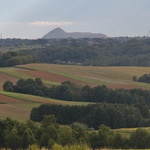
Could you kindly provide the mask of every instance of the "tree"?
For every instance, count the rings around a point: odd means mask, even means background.
[[[58,132],[58,143],[62,145],[63,145],[63,146],[68,144],[69,146],[72,142],[72,138],[73,140],[72,135],[72,128],[70,126],[66,125],[63,125],[59,127]]]
[[[36,78],[35,80],[35,84],[37,84],[39,86],[43,86],[43,82],[42,82],[41,78]]]
[[[41,148],[44,147],[48,147],[48,143],[50,138],[50,135],[48,133],[44,132],[43,132],[40,138],[39,144]]]
[[[13,92],[14,90],[13,86],[14,86],[12,82],[10,81],[6,81],[3,85],[4,92],[5,91]]]
[[[137,77],[135,76],[133,76],[132,79],[133,81],[137,81]]]
[[[20,149],[21,147],[21,139],[18,134],[17,131],[17,129],[14,129],[10,132],[9,130],[5,130],[4,132],[7,145],[7,146],[13,150]]]
[[[27,149],[29,145],[31,145],[35,143],[35,138],[33,133],[30,128],[27,128],[24,132],[21,138],[21,146],[23,149]]]
[[[110,131],[112,130],[108,127],[102,124],[99,128],[98,132],[99,136],[99,146],[102,147],[109,147],[107,148],[112,147],[114,140],[114,136],[115,138],[113,131]]]
[[[124,149],[128,149],[129,147],[129,139],[127,138],[122,137],[121,134],[118,133],[116,134],[115,135],[113,146],[115,149],[121,149],[119,148]]]
[[[41,127],[45,128],[49,126],[50,125],[56,125],[57,118],[53,115],[44,115],[44,117],[41,123]]]
[[[141,149],[143,149],[150,148],[150,133],[149,133],[144,129],[137,129],[136,131],[131,134],[130,140],[132,148]]]
[[[143,117],[144,118],[149,118],[150,114],[149,116],[149,109],[145,102],[140,102],[142,103],[138,103],[134,106],[136,107],[140,110],[141,114]]]
[[[78,122],[73,122],[75,123],[71,124],[71,126],[73,133],[72,133],[74,138],[78,141],[76,142],[85,142],[87,137],[87,129],[86,125]]]

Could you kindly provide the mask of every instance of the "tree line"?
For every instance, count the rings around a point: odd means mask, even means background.
[[[33,63],[37,62],[36,58],[32,55],[28,54],[21,54],[17,52],[11,51],[10,51],[6,53],[0,53],[0,67],[5,67],[19,65],[24,64]]]
[[[50,40],[46,42],[50,45],[41,49],[34,49],[30,51],[21,51],[21,53],[31,54],[36,57],[39,63],[44,63],[65,64],[73,64],[96,66],[150,66],[150,59],[149,61],[150,53],[150,39],[148,38],[133,38],[126,40],[112,38],[108,38],[110,39],[70,39],[54,40]]]
[[[134,75],[132,79],[134,80],[132,81],[134,81],[148,83],[150,83],[150,74],[146,74],[142,75],[142,76],[138,78],[135,76]]]
[[[138,108],[137,108],[123,104],[116,104],[101,103],[97,104],[90,104],[86,106],[68,106],[49,104],[43,104],[38,107],[32,109],[30,116],[30,119],[34,121],[39,122],[43,119],[44,115],[55,115],[59,124],[63,124],[68,125],[72,124],[74,122],[79,122],[85,124],[89,127],[91,128],[98,129],[99,125],[104,124],[112,128],[128,128],[144,126],[149,126],[150,124],[150,118],[144,118]]]
[[[150,66],[150,59],[149,61],[150,53],[149,51],[150,47],[150,38],[116,38],[100,39],[102,38],[88,39],[84,38],[82,39],[38,39],[34,40],[20,39],[0,39],[0,46],[5,46],[14,45],[12,46],[25,44],[28,45],[42,45],[42,47],[40,48],[34,48],[31,50],[21,50],[17,51],[17,54],[19,54],[20,58],[19,57],[12,58],[11,63],[6,63],[4,59],[1,59],[3,66],[12,66],[20,64],[31,63],[31,60],[22,61],[26,58],[21,58],[23,56],[34,57],[38,63],[43,63],[66,64],[70,64],[92,66]],[[18,61],[18,63],[13,63],[13,61],[16,62]]]
[[[76,150],[81,150],[81,149],[85,150],[93,148],[93,150],[103,148],[127,149],[134,148],[141,148],[145,149],[146,148],[150,148],[150,133],[144,129],[140,129],[140,128],[131,133],[130,138],[124,137],[120,133],[116,133],[107,126],[103,125],[103,124],[99,126],[98,130],[92,130],[85,125],[77,122],[75,122],[70,125],[59,125],[57,122],[57,118],[53,115],[47,115],[49,116],[44,116],[42,120],[38,126],[35,122],[29,120],[24,123],[10,118],[0,119],[0,149],[10,149],[14,150],[27,149],[34,150],[34,149],[38,150],[44,147],[50,149],[54,150],[63,149],[67,148],[72,149],[76,146]]]
[[[63,100],[70,101],[75,101],[92,102],[96,102],[117,103],[130,105],[133,105],[138,108],[142,111],[142,108],[139,107],[144,107],[145,112],[143,112],[142,113],[144,117],[148,117],[148,113],[147,115],[146,112],[150,106],[150,92],[149,90],[137,89],[132,89],[128,90],[122,89],[114,89],[114,90],[109,88],[104,85],[97,86],[95,87],[91,87],[88,85],[81,86],[69,81],[65,81],[63,82],[59,85],[48,87],[47,86],[43,84],[42,80],[39,78],[33,79],[30,78],[26,79],[20,79],[16,82],[16,86],[10,81],[6,81],[3,85],[3,87],[4,91],[15,92],[29,94],[47,97]]]

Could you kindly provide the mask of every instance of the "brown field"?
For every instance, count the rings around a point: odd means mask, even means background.
[[[8,81],[9,80],[13,82],[13,83],[17,83],[16,82],[18,79],[14,77],[1,73],[0,74],[0,90],[4,89],[2,87],[4,82]]]
[[[133,82],[131,77],[135,76],[139,77],[144,74],[149,73],[150,73],[150,67],[103,67],[83,66],[74,66],[64,65],[44,64],[38,64],[34,63],[36,64],[30,64],[18,66],[22,68],[21,72],[27,74],[31,76],[36,76],[46,80],[46,81],[50,81],[55,83],[59,83],[63,81],[69,80],[76,83],[84,85],[87,84],[91,86],[95,86],[104,84],[111,88],[123,88],[127,89],[134,88],[146,88],[150,89],[150,85],[145,83]],[[30,69],[34,69],[34,71],[32,70]]]
[[[37,107],[43,103],[48,103],[62,105],[86,105],[90,103],[84,102],[77,102],[69,101],[57,100],[49,98],[42,97],[30,95],[24,94],[15,93],[7,92],[0,91],[0,118],[10,117],[14,119],[17,119],[21,121],[27,121],[29,118],[31,110],[33,107]]]
[[[2,89],[2,86],[5,81],[8,80],[12,81],[14,83],[19,79],[23,79],[32,78],[34,79],[38,77],[42,79],[45,84],[50,85],[57,85],[64,81],[70,80],[71,81],[81,85],[85,85],[87,84],[91,86],[96,86],[105,84],[107,86],[111,88],[123,88],[127,89],[136,88],[141,88],[150,89],[150,84],[135,82],[132,81],[132,77],[135,76],[139,77],[145,73],[149,73],[150,69],[150,67],[103,67],[83,66],[74,66],[64,65],[44,64],[38,64],[34,63],[36,64],[19,65],[21,66],[5,68],[0,68],[0,89]]]
[[[33,71],[30,70],[22,69],[19,71],[25,74],[29,74],[28,75],[44,79],[44,80],[48,80],[53,82],[60,83],[64,81],[68,81],[67,80],[77,83],[82,84],[86,84],[84,82],[77,80],[64,76],[54,73],[50,72],[37,70],[31,70]]]
[[[29,104],[31,105],[24,103],[9,103],[7,104],[0,104],[0,118],[2,118],[11,117],[11,118],[19,120],[25,122],[23,121],[27,121],[30,117],[30,113],[32,108],[35,107],[37,107],[41,104],[33,104],[35,105]]]
[[[4,95],[0,95],[0,103],[20,103],[24,102],[20,100],[15,98],[9,97]]]

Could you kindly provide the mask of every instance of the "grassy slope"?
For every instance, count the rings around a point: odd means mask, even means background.
[[[146,73],[150,73],[150,67],[102,67],[84,66],[73,66],[63,65],[43,64],[30,64],[26,65],[22,65],[21,67],[25,67],[26,68],[39,70],[48,72],[52,72],[72,79],[76,79],[77,81],[81,81],[85,83],[85,84],[96,85],[101,84],[105,84],[109,86],[112,85],[119,85],[123,87],[125,86],[123,85],[130,85],[139,87],[144,88],[142,87],[149,88],[150,88],[150,84],[135,82],[132,81],[132,77],[135,76],[139,77],[144,74]]]
[[[30,114],[31,110],[33,107],[37,107],[43,103],[48,103],[66,105],[86,105],[90,103],[84,102],[76,102],[68,101],[56,100],[54,99],[41,97],[37,96],[29,95],[25,94],[15,93],[0,91],[0,95],[3,95],[7,96],[8,100],[9,98],[13,98],[21,101],[19,102],[21,103],[17,102],[17,103],[12,101],[5,104],[0,104],[0,118],[10,117],[16,119],[23,121],[25,121],[29,119]],[[4,100],[3,100],[4,103],[6,101]],[[0,101],[2,102],[2,100]]]
[[[123,137],[125,137],[129,138],[130,136],[137,128],[123,128],[119,129],[114,129],[112,130],[116,133],[120,133]],[[146,131],[150,132],[150,127],[143,127],[141,128],[146,130]]]

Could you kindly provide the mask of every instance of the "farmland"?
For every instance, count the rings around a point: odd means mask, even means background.
[[[4,79],[4,75],[8,75],[7,76],[8,81],[10,78],[19,79],[24,78],[22,79],[31,78],[36,78],[38,77],[42,79],[45,84],[50,85],[59,84],[64,81],[69,80],[78,84],[84,85],[87,84],[91,86],[101,85],[104,84],[112,88],[150,88],[150,85],[145,83],[133,82],[131,77],[135,76],[139,77],[144,74],[149,73],[150,68],[148,67],[103,67],[83,66],[78,66],[64,65],[44,64],[38,64],[33,64],[22,65],[15,67],[1,68],[0,71],[1,75],[3,75],[2,79],[3,77]],[[0,81],[0,82],[2,86],[2,81]]]
[[[149,89],[150,85],[145,83],[133,82],[132,78],[134,75],[138,77],[145,73],[149,73],[150,67],[103,67],[81,66],[77,66],[46,64],[36,64],[32,64],[22,65],[15,67],[8,67],[0,68],[0,102],[5,104],[0,104],[0,117],[5,117],[9,116],[23,121],[28,120],[30,112],[32,108],[38,106],[42,103],[50,103],[75,105],[86,104],[88,103],[71,102],[51,99],[23,94],[4,92],[2,87],[4,82],[8,80],[14,83],[19,79],[35,78],[39,77],[47,86],[55,85],[59,85],[63,81],[69,80],[78,84],[83,85],[87,84],[91,86],[95,86],[104,84],[111,88],[145,88]]]

